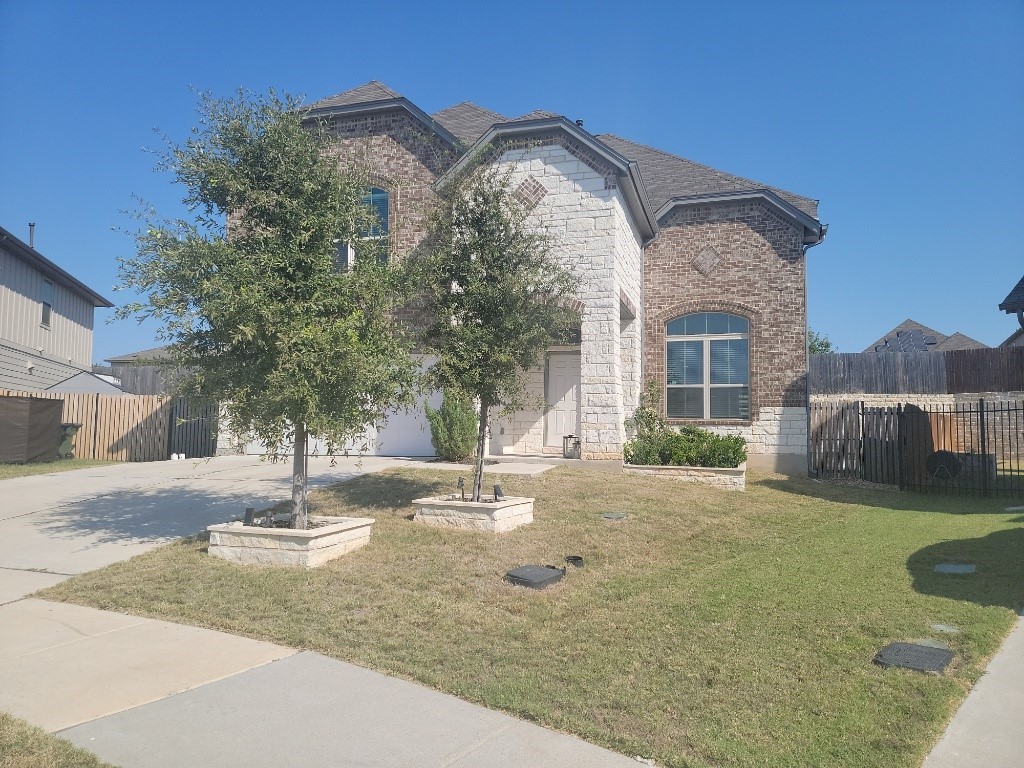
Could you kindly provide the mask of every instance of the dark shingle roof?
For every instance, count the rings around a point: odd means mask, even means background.
[[[934,350],[935,346],[946,340],[946,336],[928,327],[909,319],[907,319],[864,350],[864,352],[884,352],[888,351],[907,352],[920,352]]]
[[[506,117],[469,102],[463,102],[430,115],[434,120],[463,142],[467,144],[472,144],[494,124],[506,121]]]
[[[349,90],[321,100],[309,105],[309,109],[318,109],[328,107],[335,107],[396,98],[401,98],[401,95],[376,80],[372,80],[367,83],[354,89]]]
[[[46,277],[67,288],[96,307],[112,308],[114,304],[102,296],[40,253],[33,247],[24,242],[4,228],[0,227],[0,247],[26,263]]]
[[[716,193],[768,189],[775,193],[798,209],[813,217],[817,218],[817,201],[804,197],[758,182],[717,170],[645,145],[610,134],[601,134],[596,137],[627,159],[638,163],[652,205],[656,211],[674,197],[682,197]]]
[[[955,332],[944,340],[936,345],[933,350],[940,352],[969,349],[985,349],[990,348],[985,344],[980,342],[959,332]]]
[[[160,346],[162,347],[153,348],[136,352],[128,353],[118,356],[106,358],[106,362],[113,363],[146,363],[169,359],[170,355],[169,346]]]
[[[1024,276],[1011,291],[999,306],[999,309],[1012,314],[1024,310]]]
[[[988,346],[959,332],[947,336],[919,323],[908,319],[893,329],[865,350],[865,352],[942,352],[969,349],[984,349]]]
[[[530,112],[515,118],[514,121],[520,121],[551,118],[561,116],[556,113],[550,112],[545,110],[535,109]]]

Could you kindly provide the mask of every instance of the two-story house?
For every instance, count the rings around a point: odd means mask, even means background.
[[[467,163],[488,162],[510,170],[519,195],[532,206],[535,219],[554,237],[556,252],[579,272],[582,315],[579,344],[551,349],[543,368],[529,372],[531,386],[548,408],[518,413],[491,426],[491,454],[560,453],[564,434],[580,435],[583,458],[621,458],[629,421],[647,381],[657,383],[663,412],[673,424],[694,424],[747,437],[751,466],[798,472],[806,470],[806,251],[822,241],[826,229],[817,218],[817,201],[724,172],[609,134],[591,134],[580,121],[540,110],[513,119],[467,102],[430,114],[375,80],[366,85],[311,104],[309,119],[327,122],[339,160],[369,164],[373,187],[368,193],[393,244],[392,258],[402,258],[417,249],[425,237],[427,212],[439,188]]]
[[[42,255],[36,249],[0,226],[0,390],[119,393],[121,389],[91,374],[94,318],[95,307],[113,307],[112,303]]]

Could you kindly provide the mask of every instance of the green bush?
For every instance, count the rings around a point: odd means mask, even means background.
[[[623,447],[625,462],[632,464],[713,467],[724,468],[735,468],[746,459],[745,439],[736,435],[723,436],[688,424],[677,431],[667,426],[639,433]]]
[[[692,425],[685,425],[677,430],[669,426],[661,415],[659,410],[660,388],[658,384],[651,382],[634,415],[627,425],[636,435],[624,445],[624,459],[626,463],[640,465],[662,465],[734,468],[746,460],[745,439],[735,435],[722,436]]]
[[[440,408],[436,410],[426,404],[425,411],[430,426],[432,443],[439,458],[446,461],[462,461],[474,455],[477,437],[477,414],[472,402],[469,398],[459,393],[445,392]]]

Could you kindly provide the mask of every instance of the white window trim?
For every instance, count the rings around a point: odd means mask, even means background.
[[[750,387],[750,356],[749,333],[702,334],[698,335],[671,335],[666,334],[664,347],[665,363],[665,412],[668,419],[675,421],[722,421],[745,422],[750,420],[750,406],[748,402],[748,415],[735,418],[715,417],[711,416],[711,388],[747,388],[749,397]],[[748,382],[744,384],[711,384],[710,342],[718,340],[747,340],[747,356]],[[703,368],[703,384],[668,384],[668,342],[697,341],[702,342]],[[699,389],[703,389],[703,416],[697,420],[668,415],[668,390],[673,389]]]

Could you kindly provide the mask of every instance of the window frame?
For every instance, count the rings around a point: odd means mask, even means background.
[[[686,313],[667,319],[664,324],[664,340],[663,344],[664,366],[663,392],[666,418],[674,422],[706,422],[739,424],[752,422],[751,342],[750,318],[733,312],[704,310]],[[734,384],[713,384],[711,380],[711,348],[713,341],[745,340],[747,345],[746,366],[746,383]],[[701,346],[702,383],[698,384],[669,384],[669,359],[668,352],[670,342],[700,342]],[[745,333],[720,332],[697,334],[670,334],[669,325],[688,316],[717,314],[735,317],[745,321],[747,329]],[[734,417],[713,416],[711,412],[711,395],[713,389],[740,389],[747,388],[747,414]],[[701,389],[702,417],[673,416],[669,414],[669,393],[671,389]]]
[[[47,278],[43,278],[42,286],[40,296],[41,311],[40,324],[43,327],[49,329],[52,327],[52,315],[53,303],[55,300],[55,283]]]

